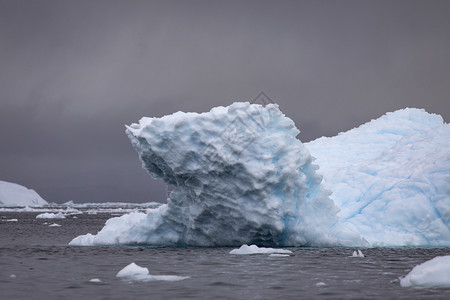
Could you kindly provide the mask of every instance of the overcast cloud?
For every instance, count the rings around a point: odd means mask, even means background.
[[[124,132],[124,125],[138,121],[143,116],[160,116],[180,110],[202,112],[219,105],[228,105],[235,101],[251,100],[261,91],[265,91],[296,124],[301,131],[299,138],[305,142],[323,135],[334,135],[399,108],[418,107],[442,115],[448,123],[450,116],[450,1],[152,1],[52,1],[0,0],[0,180],[15,182],[34,189],[48,201],[61,203],[70,200],[78,202],[122,201],[126,202],[165,201],[165,185],[152,179],[141,167],[137,156]]]

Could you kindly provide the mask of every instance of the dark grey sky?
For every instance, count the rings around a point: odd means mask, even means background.
[[[177,111],[207,111],[216,105],[228,105],[237,100],[250,100],[264,90],[296,124],[302,132],[299,136],[304,142],[323,135],[334,135],[393,110],[406,107],[419,107],[442,115],[446,121],[450,121],[450,1],[316,1],[84,1],[0,0],[0,180],[16,182],[35,189],[48,201],[61,203],[70,200],[77,202],[119,201],[128,202],[165,201],[165,185],[153,180],[141,169],[139,160],[124,132],[124,125],[137,121],[143,116],[160,116]]]

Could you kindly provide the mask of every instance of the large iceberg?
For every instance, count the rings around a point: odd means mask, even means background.
[[[266,246],[450,246],[450,125],[444,123],[442,117],[417,109],[399,110],[332,138],[321,138],[303,145],[296,137],[299,132],[292,120],[283,115],[276,105],[270,104],[264,107],[247,103],[235,103],[228,107],[219,107],[202,114],[180,112],[160,118],[142,118],[139,123],[128,126],[126,131],[145,168],[153,177],[162,179],[176,188],[169,194],[168,203],[146,213],[134,213],[110,219],[99,233],[80,236],[71,241],[71,245],[135,244],[192,246],[235,246],[245,244]]]
[[[373,246],[450,246],[450,124],[444,124],[441,116],[428,113],[420,109],[403,109],[385,115],[354,129],[330,138],[323,137],[305,144],[320,167],[318,172],[324,176],[324,186],[333,192],[331,197],[340,209],[338,215],[343,222],[359,232]]]
[[[142,118],[139,123],[128,126],[126,132],[138,153],[144,168],[155,178],[160,178],[176,188],[169,194],[168,203],[146,213],[135,213],[108,220],[104,228],[95,235],[89,234],[72,239],[71,245],[133,244],[192,246],[235,246],[247,243],[263,246],[305,246],[364,245],[365,241],[355,232],[343,226],[336,215],[337,209],[326,190],[321,185],[322,178],[317,173],[308,150],[296,137],[299,132],[292,120],[288,118],[273,104],[264,106],[245,103],[235,103],[231,106],[214,108],[209,112],[200,114],[179,112],[160,118]]]
[[[37,206],[44,205],[48,204],[39,194],[32,189],[29,189],[21,185],[4,181],[0,181],[0,206]]]

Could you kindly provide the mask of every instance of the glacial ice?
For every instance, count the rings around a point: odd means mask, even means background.
[[[438,256],[415,267],[404,277],[400,279],[400,285],[403,287],[439,288],[450,287],[450,256]]]
[[[338,215],[343,223],[358,231],[372,246],[450,246],[450,124],[444,124],[441,116],[428,113],[420,109],[404,109],[393,112],[346,132],[330,138],[321,138],[305,144],[320,167],[318,173],[324,176],[323,185],[332,192],[331,198],[340,209]]]
[[[4,206],[8,207],[13,206],[27,206],[25,205],[34,206],[49,204],[45,200],[40,197],[38,193],[36,193],[33,189],[29,189],[21,185],[4,181],[0,181],[0,206]]]
[[[273,103],[266,106],[235,103],[228,107],[217,107],[204,114],[179,112],[160,118],[142,118],[139,123],[128,126],[126,132],[139,155],[144,168],[155,178],[160,178],[175,188],[170,194],[166,204],[145,213],[133,213],[108,220],[102,230],[95,235],[89,234],[72,239],[70,245],[140,244],[180,246],[235,246],[249,243],[264,246],[314,246],[361,245],[365,243],[357,233],[343,226],[336,215],[337,209],[326,190],[321,185],[322,178],[316,174],[316,168],[308,151],[296,137],[299,132],[292,120],[288,118]]]
[[[143,166],[153,177],[162,179],[176,188],[169,194],[168,203],[144,213],[136,212],[108,220],[100,232],[77,237],[71,241],[70,245],[101,245],[138,244],[184,246],[236,246],[244,244],[279,247],[284,246],[450,246],[450,125],[444,123],[442,117],[419,109],[398,110],[331,138],[323,138],[304,144],[295,138],[299,132],[292,121],[283,115],[276,105],[261,106],[244,103],[235,103],[228,107],[217,107],[206,113],[177,113],[160,118],[142,118],[139,123],[128,126],[126,132],[139,155]]]

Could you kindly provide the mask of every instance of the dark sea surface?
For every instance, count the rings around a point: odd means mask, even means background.
[[[64,219],[36,219],[37,212],[0,212],[0,299],[7,299],[450,299],[450,289],[421,289],[400,287],[398,278],[407,274],[414,266],[440,255],[450,255],[450,248],[384,248],[362,249],[366,257],[362,258],[350,257],[355,249],[349,248],[286,248],[294,252],[290,257],[271,257],[267,255],[232,255],[228,252],[234,248],[161,248],[137,246],[91,247],[66,246],[75,236],[88,233],[95,233],[102,228],[105,221],[111,217],[111,213],[82,214]],[[132,262],[143,267],[147,267],[152,275],[174,275],[191,277],[181,281],[163,281],[129,282],[116,278],[116,273]],[[59,223],[62,227],[48,227],[53,223]],[[102,282],[89,282],[96,277]],[[7,219],[19,219],[8,223]]]

